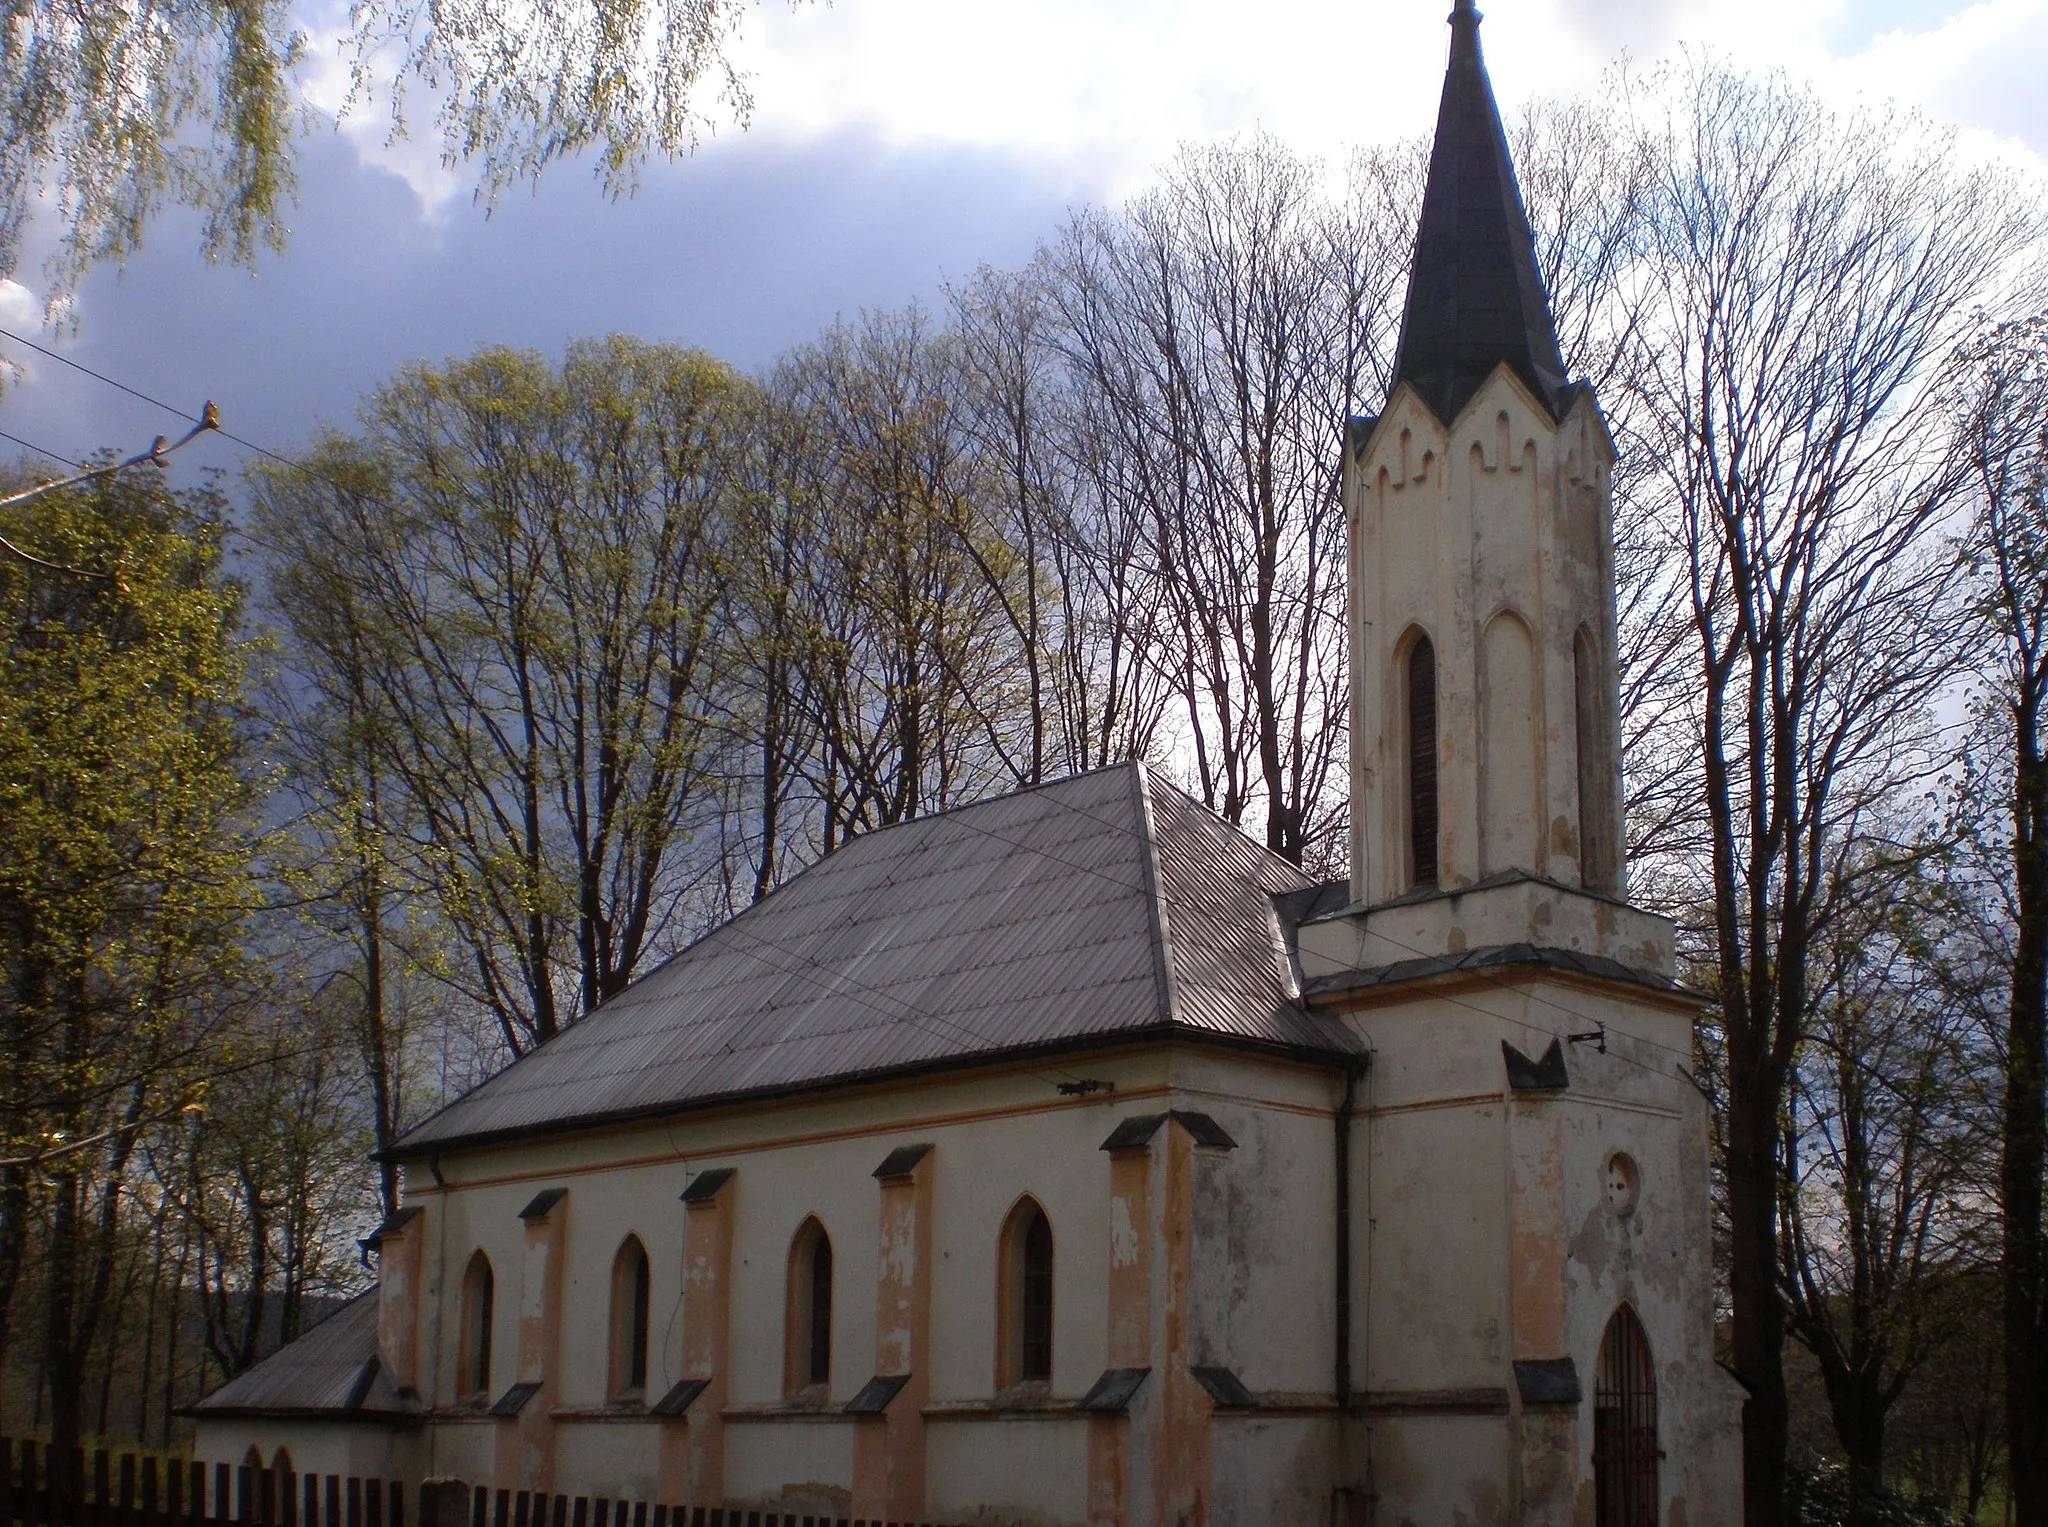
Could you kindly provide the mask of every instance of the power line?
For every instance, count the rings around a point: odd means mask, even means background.
[[[0,431],[0,439],[4,439],[36,455],[77,469],[82,466],[81,462],[46,449],[5,431]]]
[[[202,419],[138,388],[133,387],[1,326],[0,335],[135,398],[165,411],[189,424],[199,424]],[[288,467],[298,466],[288,458],[236,435],[216,425],[211,432]]]

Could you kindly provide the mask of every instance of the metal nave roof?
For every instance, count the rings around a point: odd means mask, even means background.
[[[1303,875],[1140,765],[1126,763],[858,837],[408,1133],[394,1149],[404,1156],[758,1096],[784,1094],[936,1066],[1170,1034],[1326,1054],[1356,1049],[1342,1025],[1309,1012],[1298,1000],[1272,897],[1310,887]]]

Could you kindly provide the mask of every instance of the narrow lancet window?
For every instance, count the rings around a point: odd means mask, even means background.
[[[1438,881],[1438,760],[1436,710],[1436,678],[1433,646],[1427,636],[1418,635],[1410,648],[1406,662],[1408,806],[1412,880],[1416,886],[1433,885]]]
[[[1054,1242],[1049,1222],[1041,1206],[1027,1196],[1014,1207],[1003,1226],[999,1251],[997,1387],[1006,1388],[1019,1383],[1047,1383],[1051,1378],[1053,1334]]]
[[[833,1267],[833,1255],[828,1235],[814,1218],[799,1229],[791,1254],[786,1383],[791,1391],[827,1384],[830,1374]]]
[[[458,1386],[464,1399],[476,1401],[488,1398],[491,1381],[494,1275],[488,1259],[480,1249],[473,1257],[464,1279],[462,1304],[461,1341],[458,1364]]]
[[[642,1394],[646,1386],[651,1307],[651,1281],[649,1261],[639,1238],[630,1236],[619,1252],[614,1269],[612,1319],[613,1338],[612,1391],[616,1398]]]
[[[1613,855],[1604,733],[1599,702],[1598,666],[1590,634],[1582,627],[1575,635],[1573,651],[1574,661],[1575,736],[1577,771],[1580,883],[1591,890],[1614,891],[1611,863]]]
[[[1021,1353],[1020,1376],[1025,1381],[1049,1381],[1051,1370],[1053,1292],[1053,1246],[1049,1223],[1041,1211],[1033,1214],[1026,1230],[1022,1250]]]

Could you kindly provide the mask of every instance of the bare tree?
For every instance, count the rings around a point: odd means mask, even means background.
[[[1886,1499],[1886,1425],[1896,1403],[1938,1348],[1958,1338],[1973,1311],[1955,1296],[1958,1280],[1978,1264],[1984,1248],[1986,1182],[1975,1168],[1989,1131],[1978,1080],[1984,1049],[1977,1007],[1945,977],[1942,933],[1972,910],[1951,888],[1946,857],[1932,849],[1900,875],[1884,877],[1846,906],[1812,950],[1813,1009],[1795,1062],[1784,1128],[1785,1189],[1781,1197],[1781,1277],[1790,1330],[1817,1362],[1836,1437],[1847,1455],[1848,1521],[1861,1523]]]
[[[791,546],[794,596],[808,634],[799,689],[808,707],[811,746],[798,762],[819,815],[817,852],[829,853],[851,835],[980,797],[1023,776],[1031,759],[1030,664],[1021,660],[1013,614],[1028,602],[1018,590],[1025,566],[983,507],[984,474],[966,432],[957,338],[919,309],[844,323],[784,359],[772,384],[786,425],[806,442],[780,500],[805,518]]]
[[[2035,219],[2002,175],[1961,167],[1948,145],[1897,119],[1839,115],[1778,79],[1758,82],[1695,58],[1651,78],[1631,98],[1657,167],[1630,290],[1644,355],[1619,402],[1657,472],[1640,490],[1670,539],[1694,702],[1668,718],[1698,738],[1699,905],[1711,910],[1703,935],[1717,980],[1723,1160],[1730,1245],[1734,1367],[1749,1391],[1744,1410],[1745,1495],[1751,1524],[1780,1520],[1786,1443],[1779,1225],[1788,1089],[1814,1006],[1816,949],[1849,903],[1891,866],[1876,811],[1934,764],[1925,708],[1952,673],[1942,621],[1943,568],[1928,543],[1953,489],[1933,440],[1924,387],[1973,299],[1985,294],[2035,232]]]
[[[1142,510],[1147,538],[1143,567],[1158,587],[1157,662],[1182,714],[1181,728],[1204,802],[1234,823],[1262,807],[1267,846],[1294,861],[1328,850],[1342,823],[1345,532],[1337,485],[1341,422],[1381,385],[1405,251],[1399,231],[1345,215],[1372,202],[1362,189],[1334,209],[1323,194],[1319,167],[1260,137],[1240,144],[1183,151],[1157,187],[1116,216],[1087,211],[1072,218],[1050,253],[1051,286],[1076,387],[1089,394],[1090,417],[1114,449],[1118,486]],[[1362,159],[1362,177],[1382,163]]]
[[[1963,547],[1973,579],[1980,671],[2008,777],[1991,834],[2003,844],[2007,972],[1999,1192],[2006,1361],[2005,1419],[2014,1520],[2025,1527],[2048,1523],[2048,1225],[2048,945],[2048,675],[2048,314],[1988,329],[1962,348],[1955,369],[1952,404],[1957,454],[1968,474],[1977,508]]]

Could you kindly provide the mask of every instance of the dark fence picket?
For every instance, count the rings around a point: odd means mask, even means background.
[[[401,1481],[242,1465],[164,1462],[154,1455],[79,1449],[60,1455],[33,1441],[0,1436],[0,1527],[408,1527],[407,1488]],[[932,1524],[720,1505],[702,1505],[473,1486],[457,1479],[421,1483],[415,1527],[928,1527]]]
[[[87,1455],[83,1450],[76,1450],[64,1464],[62,1471],[66,1481],[66,1520],[58,1527],[92,1527],[86,1515],[89,1498],[88,1488]]]

